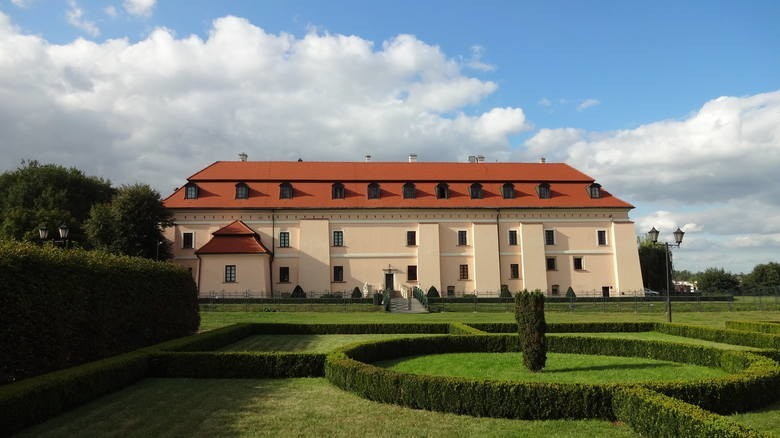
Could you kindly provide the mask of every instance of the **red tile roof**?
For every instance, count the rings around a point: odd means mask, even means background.
[[[440,163],[418,162],[242,162],[233,162],[217,162],[188,178],[189,182],[197,184],[199,193],[197,199],[184,199],[184,187],[177,190],[163,202],[171,209],[288,209],[407,208],[607,208],[634,208],[602,189],[600,198],[589,198],[588,187],[595,180],[563,163]],[[235,199],[235,184],[243,181],[249,188],[249,199]],[[293,199],[280,199],[280,182],[290,182],[294,189]],[[549,182],[552,194],[551,199],[540,199],[537,194],[537,185],[543,182]],[[439,182],[448,182],[450,196],[446,199],[436,199],[436,187]],[[331,189],[334,182],[343,183],[345,190],[345,199],[332,199]],[[483,198],[471,200],[468,187],[475,182],[483,185]],[[372,182],[379,183],[381,190],[380,199],[367,199],[368,184]],[[416,185],[416,199],[403,198],[403,185],[410,181]],[[504,199],[501,191],[503,183],[514,183],[515,198]]]
[[[212,233],[212,239],[196,251],[197,255],[208,254],[264,254],[269,253],[268,249],[263,245],[258,234],[241,221],[237,220],[232,223]]]

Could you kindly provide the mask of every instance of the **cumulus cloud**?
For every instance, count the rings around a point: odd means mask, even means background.
[[[582,111],[589,108],[600,104],[601,103],[599,100],[591,98],[590,98],[582,100],[578,105],[577,108],[578,111]]]
[[[483,56],[485,51],[483,47],[479,45],[474,45],[470,47],[471,55],[469,59],[467,60],[466,65],[468,67],[479,71],[486,72],[494,71],[496,69],[495,65],[488,64],[482,61]]]
[[[80,29],[89,35],[95,37],[100,35],[100,31],[95,22],[85,19],[83,9],[77,4],[75,0],[68,0],[69,9],[66,12],[66,16],[68,23],[77,28]]]
[[[0,13],[0,51],[14,56],[0,56],[0,143],[3,171],[14,167],[24,158],[75,166],[120,183],[148,181],[165,194],[183,182],[185,177],[214,161],[235,159],[238,152],[246,151],[253,160],[359,160],[366,152],[378,160],[403,160],[408,152],[417,152],[422,160],[461,160],[478,152],[493,160],[508,160],[511,148],[508,136],[529,128],[522,109],[507,107],[476,111],[470,107],[497,89],[497,84],[464,75],[462,63],[444,54],[439,48],[404,34],[377,44],[356,36],[335,35],[312,31],[302,37],[269,33],[242,18],[226,17],[215,20],[206,38],[195,36],[178,37],[166,29],[157,29],[138,43],[118,38],[99,43],[82,39],[61,45],[52,44],[38,36],[22,34]]]
[[[128,14],[138,16],[145,16],[147,17],[151,15],[152,11],[156,4],[156,0],[124,0],[123,7]]]

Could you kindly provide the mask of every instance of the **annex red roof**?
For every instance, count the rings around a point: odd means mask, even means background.
[[[241,221],[237,220],[232,223],[212,233],[212,239],[196,251],[197,255],[208,254],[262,254],[269,253],[268,249],[263,245],[258,234]]]
[[[383,208],[633,208],[633,206],[613,196],[602,188],[600,198],[591,198],[587,189],[595,180],[563,163],[512,163],[346,162],[229,162],[221,161],[211,165],[189,178],[189,184],[197,184],[198,196],[194,199],[185,199],[185,187],[178,189],[164,201],[166,207],[174,209],[316,209]],[[293,188],[293,198],[280,200],[280,186],[281,182],[289,182]],[[241,181],[249,187],[249,198],[236,200],[236,185]],[[538,185],[544,181],[550,185],[551,195],[550,199],[540,199],[537,192]],[[443,181],[449,185],[449,196],[443,200],[436,197],[436,185]],[[343,199],[332,199],[332,183],[342,183],[346,192]],[[379,199],[368,199],[368,183],[379,183],[381,192]],[[482,184],[483,194],[482,199],[471,199],[469,189],[472,183]],[[403,198],[403,185],[410,182],[414,183],[416,196],[412,199]],[[506,199],[502,195],[502,186],[506,183],[514,184],[514,197]]]

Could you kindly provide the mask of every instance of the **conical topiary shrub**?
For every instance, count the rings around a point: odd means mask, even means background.
[[[436,287],[435,286],[431,286],[428,290],[427,293],[427,297],[432,298],[436,298],[440,297],[439,293]]]
[[[515,315],[518,325],[519,338],[524,365],[530,370],[534,372],[540,371],[544,368],[546,361],[546,324],[544,314],[544,295],[539,291],[529,292],[525,290],[515,296]]]
[[[301,287],[300,285],[296,285],[291,295],[289,295],[293,298],[306,298],[306,295],[304,291]]]
[[[363,296],[362,292],[359,287],[355,286],[353,290],[351,296],[351,298],[356,299],[362,298]]]

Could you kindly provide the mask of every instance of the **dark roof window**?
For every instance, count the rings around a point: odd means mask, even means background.
[[[409,182],[404,184],[403,189],[403,198],[406,199],[412,199],[416,198],[416,187],[414,183]]]
[[[549,184],[547,183],[542,183],[538,185],[537,189],[538,195],[540,199],[547,199],[551,198],[551,189]]]
[[[332,199],[344,199],[345,195],[345,189],[343,184],[341,183],[334,183],[332,186]]]
[[[590,198],[596,199],[601,197],[601,185],[597,183],[593,183],[588,186],[588,193],[589,191]]]
[[[512,199],[515,197],[515,193],[514,184],[508,182],[502,185],[502,195],[504,199]]]
[[[368,199],[380,199],[381,192],[379,183],[373,182],[368,185],[367,195]]]
[[[436,190],[436,195],[437,199],[445,199],[449,198],[449,187],[447,183],[442,182],[437,185]]]
[[[235,190],[236,188],[235,197],[237,199],[248,199],[249,195],[249,189],[248,185],[242,182],[240,182],[236,185]]]
[[[473,183],[470,187],[470,197],[473,199],[481,199],[483,195],[482,185],[478,183]]]
[[[293,186],[288,182],[284,182],[280,184],[280,196],[279,194],[280,199],[292,199],[293,197]]]
[[[198,197],[199,188],[198,188],[197,184],[193,183],[188,183],[185,187],[185,199],[197,199]]]

